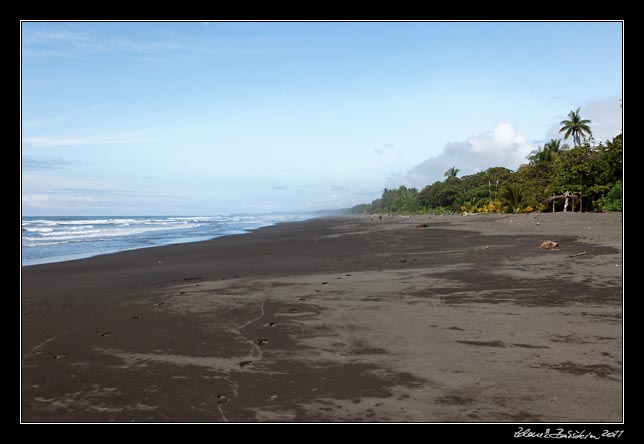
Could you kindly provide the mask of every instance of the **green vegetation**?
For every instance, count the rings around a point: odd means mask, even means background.
[[[622,182],[618,181],[608,193],[604,197],[600,198],[598,202],[598,206],[602,209],[606,211],[622,211]]]
[[[458,168],[452,167],[445,172],[445,179],[426,186],[421,190],[402,186],[397,189],[384,189],[381,197],[368,204],[357,205],[351,209],[352,213],[378,213],[417,214],[431,212],[519,212],[544,211],[562,210],[564,205],[563,195],[567,192],[573,195],[568,209],[574,211],[622,211],[622,183],[623,151],[621,134],[610,140],[594,145],[589,119],[582,119],[578,110],[568,113],[568,119],[561,122],[565,140],[571,136],[574,144],[572,148],[558,139],[552,139],[530,156],[527,164],[522,165],[514,172],[504,167],[493,167],[481,172],[458,178]],[[549,197],[555,202],[546,207],[545,202]]]
[[[444,173],[444,176],[450,178],[448,177],[453,177],[455,178],[460,170],[453,166]]]
[[[370,213],[387,213],[416,214],[422,212],[423,208],[419,203],[418,194],[418,190],[414,188],[409,188],[402,186],[397,189],[390,190],[385,188],[380,199],[376,199],[369,205],[353,207],[352,212],[357,208],[363,207],[363,211],[357,212]]]
[[[528,202],[529,198],[527,194],[521,185],[516,183],[507,183],[503,188],[501,194],[501,198],[503,202],[507,203],[507,207],[514,213],[519,213],[527,207]]]

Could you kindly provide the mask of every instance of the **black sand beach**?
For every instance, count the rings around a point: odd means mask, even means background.
[[[74,261],[26,267],[22,269],[22,421],[26,422],[227,422],[290,421],[361,422],[367,421],[442,422],[613,422],[622,420],[622,214],[556,214],[387,217],[330,218],[283,224],[210,241],[143,249]],[[544,239],[560,243],[558,252],[537,248]]]

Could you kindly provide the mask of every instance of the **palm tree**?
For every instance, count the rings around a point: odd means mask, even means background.
[[[559,131],[560,133],[565,131],[564,138],[565,139],[572,135],[575,147],[581,145],[581,137],[592,136],[592,132],[589,126],[592,120],[586,119],[581,119],[579,112],[580,108],[575,111],[571,111],[568,115],[569,119],[559,122],[562,126]]]
[[[565,149],[565,148],[561,146],[561,139],[552,139],[544,145],[544,149],[548,149],[549,150],[551,154],[553,154],[557,155],[561,150]]]
[[[543,162],[547,163],[551,161],[558,156],[560,152],[568,149],[569,148],[567,144],[561,144],[561,139],[552,139],[546,143],[545,143],[543,147],[539,146],[536,152],[532,155],[532,159],[539,162]]]
[[[537,151],[533,154],[533,159],[539,162],[550,162],[552,158],[552,152],[549,148],[547,144],[543,147],[539,146]]]
[[[445,177],[450,178],[455,178],[460,170],[454,166],[450,168],[444,173],[444,175]]]
[[[519,211],[526,205],[528,200],[528,196],[521,186],[522,185],[517,184],[509,183],[502,188],[501,193],[501,199],[509,206],[513,213],[517,213]]]

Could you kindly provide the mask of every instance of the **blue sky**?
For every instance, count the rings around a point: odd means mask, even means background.
[[[592,119],[595,137],[600,141],[620,133],[622,85],[622,23],[491,23],[415,22],[307,23],[239,22],[141,23],[31,22],[22,24],[22,175],[23,215],[206,215],[239,212],[301,211],[346,207],[377,198],[383,187],[403,184],[420,187],[442,178],[442,172],[454,164],[463,175],[501,164],[515,170],[529,152],[557,133],[557,124],[572,109],[580,107],[582,116]]]

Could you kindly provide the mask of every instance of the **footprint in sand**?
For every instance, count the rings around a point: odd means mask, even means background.
[[[111,335],[111,332],[110,331],[106,331],[107,332],[100,333],[102,334],[99,336],[104,337]]]
[[[322,282],[321,285],[325,285],[329,283],[327,282]]]
[[[292,313],[298,313],[299,311],[299,310],[295,308],[293,308],[289,309],[289,312]]]
[[[277,322],[270,322],[266,324],[263,326],[271,327],[275,327],[277,324]]]
[[[297,299],[300,301],[305,301],[306,299],[307,298],[302,298],[304,297]]]
[[[243,361],[239,362],[239,366],[243,368],[244,367],[252,363],[254,361],[248,360]]]
[[[62,354],[58,354],[54,356],[54,359],[61,359],[66,357],[67,355],[68,357],[68,353],[60,353]]]
[[[269,340],[267,339],[258,339],[257,342],[258,345],[264,345],[269,343]]]
[[[139,320],[137,319],[141,319],[141,316],[139,315],[136,315],[132,316],[132,319]]]

